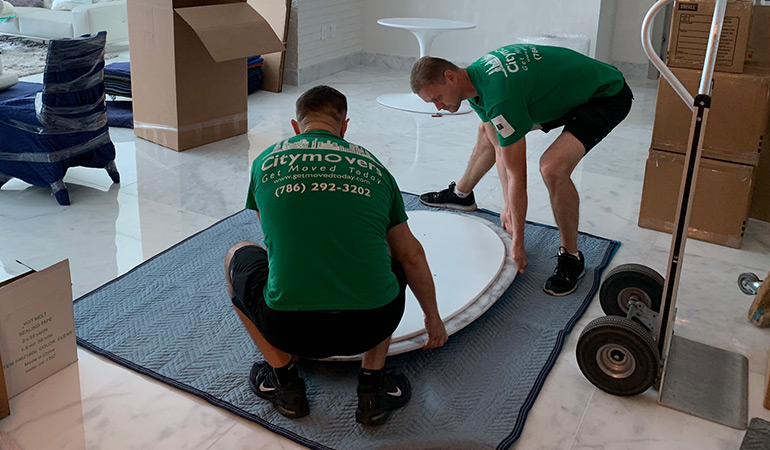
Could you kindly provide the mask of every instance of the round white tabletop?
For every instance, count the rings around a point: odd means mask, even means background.
[[[475,28],[475,24],[467,22],[443,19],[429,18],[404,17],[402,18],[386,18],[378,20],[378,24],[385,26],[396,28],[428,30],[438,30],[442,31],[451,30],[459,30]]]
[[[510,236],[498,226],[471,216],[445,212],[409,211],[409,227],[423,246],[434,280],[439,313],[450,336],[476,320],[496,302],[514,279],[517,273],[515,265],[507,256],[510,245]],[[411,289],[407,288],[405,311],[401,322],[393,334],[388,354],[393,355],[421,348],[427,339],[422,311]],[[361,359],[361,355],[332,357],[327,359],[339,361]]]
[[[442,321],[446,322],[475,301],[489,286],[501,270],[506,258],[505,245],[495,231],[480,221],[469,216],[445,212],[419,211],[410,211],[408,224],[413,234],[421,243],[425,251],[428,264],[431,269],[436,290],[436,296]],[[395,343],[425,332],[423,313],[411,289],[407,287],[407,297],[405,311],[401,321],[394,333],[391,342]]]
[[[393,28],[405,29],[413,33],[418,41],[420,50],[420,57],[427,56],[430,52],[434,40],[441,32],[475,28],[475,24],[460,21],[430,18],[384,18],[377,21],[380,25]],[[462,114],[469,113],[471,109],[467,102],[463,102],[457,112],[453,113],[446,111],[437,111],[434,105],[423,101],[416,94],[408,93],[383,94],[377,98],[378,103],[395,109],[426,114]]]

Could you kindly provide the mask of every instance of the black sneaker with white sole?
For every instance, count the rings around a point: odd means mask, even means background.
[[[473,211],[477,209],[473,192],[463,198],[454,193],[456,184],[457,183],[453,182],[449,184],[448,188],[441,191],[424,193],[419,197],[421,202],[428,206],[465,211]]]
[[[249,377],[249,382],[251,390],[259,397],[271,402],[279,413],[288,418],[294,419],[306,416],[309,412],[309,406],[306,394],[306,389],[304,381],[300,377],[292,381],[283,386],[279,383],[275,373],[268,363],[263,361],[255,363],[252,367]]]
[[[585,272],[585,267],[584,258],[582,252],[578,251],[578,257],[568,253],[564,247],[560,247],[557,257],[557,264],[552,276],[548,278],[543,288],[546,293],[557,297],[569,295],[577,289],[578,280],[584,276]]]
[[[402,374],[393,374],[385,373],[379,386],[363,386],[359,383],[357,391],[358,399],[358,407],[355,414],[356,422],[366,425],[379,425],[384,423],[389,416],[392,410],[402,407],[408,402],[411,396],[411,387],[407,378]]]

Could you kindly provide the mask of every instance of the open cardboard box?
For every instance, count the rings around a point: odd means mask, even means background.
[[[78,360],[77,355],[69,262],[65,260],[39,271],[30,270],[0,282],[0,353],[2,360],[0,382],[4,377],[4,389],[0,389],[0,417],[2,417],[3,404],[7,405],[7,400]]]
[[[287,45],[291,7],[291,0],[247,0],[250,5],[261,14],[272,28],[276,35],[282,39],[284,46]],[[264,63],[262,68],[263,72],[263,90],[277,93],[282,91],[286,53],[285,50],[279,52],[261,55],[263,59]]]
[[[284,45],[264,18],[244,0],[130,0],[127,5],[131,58],[134,131],[137,136],[178,151],[184,150],[247,132],[247,57],[283,51]]]

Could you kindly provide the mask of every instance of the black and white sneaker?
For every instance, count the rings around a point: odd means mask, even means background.
[[[552,276],[548,278],[543,288],[545,292],[551,295],[559,297],[568,295],[574,292],[577,288],[578,280],[584,276],[585,272],[584,268],[585,264],[582,252],[578,252],[579,256],[577,257],[567,252],[564,247],[560,247],[557,257],[557,264]]]
[[[366,425],[379,425],[384,423],[389,416],[392,410],[402,407],[408,402],[411,396],[411,387],[407,378],[402,374],[391,374],[385,373],[379,386],[363,386],[359,383],[357,391],[358,399],[358,407],[355,414],[356,422]]]
[[[267,362],[263,361],[255,363],[252,367],[249,377],[249,382],[251,390],[259,397],[272,402],[277,411],[287,418],[294,419],[306,416],[309,412],[309,406],[306,394],[306,389],[304,381],[299,377],[283,386],[279,383],[274,371]]]
[[[477,209],[473,192],[464,198],[455,194],[455,189],[456,183],[453,182],[449,184],[448,188],[441,191],[424,193],[419,197],[421,202],[428,206],[466,211],[473,211]]]

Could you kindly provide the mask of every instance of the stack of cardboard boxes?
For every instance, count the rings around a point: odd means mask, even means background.
[[[711,106],[707,120],[703,149],[691,213],[689,232],[690,237],[736,248],[740,247],[748,216],[770,222],[770,154],[761,154],[770,119],[770,6],[753,6],[751,1],[728,2],[713,78]],[[659,84],[651,148],[646,167],[639,221],[641,227],[670,232],[673,228],[692,116],[692,112],[662,77]],[[707,0],[682,0],[675,3],[667,64],[690,93],[695,96],[698,90],[715,2]]]

